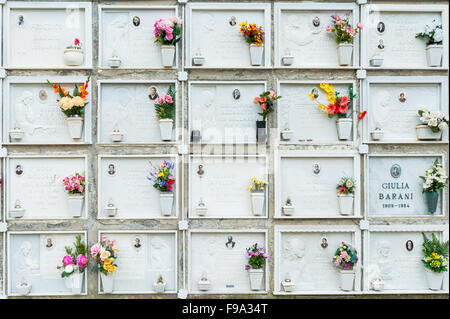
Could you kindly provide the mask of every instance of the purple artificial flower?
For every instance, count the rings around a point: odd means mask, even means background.
[[[245,269],[248,270],[252,268],[250,265],[245,265]]]

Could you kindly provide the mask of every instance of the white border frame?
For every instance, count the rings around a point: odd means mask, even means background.
[[[389,157],[412,158],[417,157],[421,158],[426,157],[432,158],[433,157],[437,157],[441,159],[441,163],[445,168],[445,158],[444,154],[432,153],[404,154],[398,153],[379,153],[375,154],[367,154],[366,168],[364,174],[365,186],[364,184],[365,192],[365,199],[366,199],[364,204],[365,218],[369,218],[375,220],[380,219],[393,218],[408,219],[406,218],[422,219],[426,219],[430,218],[437,219],[448,218],[445,213],[447,203],[445,194],[443,189],[440,197],[441,205],[441,214],[437,214],[429,215],[425,214],[421,215],[371,215],[370,212],[370,195],[369,197],[370,189],[369,173],[370,163],[370,158],[375,157]],[[430,158],[430,168],[432,163]]]
[[[185,57],[185,69],[218,69],[222,70],[261,69],[271,69],[272,67],[271,61],[272,53],[271,28],[271,4],[258,2],[254,3],[245,3],[239,2],[235,3],[189,2],[186,4],[186,23],[188,26],[185,30],[186,44],[185,48],[186,52]],[[263,11],[264,15],[264,29],[265,33],[264,46],[264,64],[260,66],[252,66],[250,65],[246,67],[234,66],[228,66],[224,67],[216,66],[205,67],[192,65],[191,46],[192,22],[192,10],[205,11],[221,11],[225,10],[234,11]]]
[[[191,204],[193,204],[191,199],[190,192],[192,188],[192,178],[190,178],[191,174],[191,159],[194,158],[200,158],[198,159],[207,158],[214,159],[221,158],[225,160],[228,158],[253,158],[257,159],[260,158],[265,161],[265,170],[266,178],[269,179],[269,155],[263,154],[254,154],[244,155],[230,154],[216,155],[194,154],[189,154],[188,159],[188,167],[187,171],[188,175],[188,197],[187,201],[188,219],[196,220],[203,219],[214,219],[227,220],[256,219],[263,219],[267,220],[269,217],[269,209],[270,185],[267,185],[265,192],[265,215],[261,216],[229,216],[231,217],[224,216],[208,216],[208,214],[205,216],[201,216],[195,215],[195,212],[191,211]],[[228,163],[233,165],[237,165],[240,163]]]
[[[175,272],[174,276],[175,282],[175,290],[165,291],[162,294],[151,291],[114,291],[114,289],[112,293],[106,293],[100,290],[101,284],[100,273],[101,272],[97,271],[98,284],[97,282],[97,293],[100,295],[114,295],[118,294],[123,295],[144,294],[155,295],[160,295],[177,294],[178,290],[178,269],[179,265],[178,254],[178,230],[115,230],[111,231],[107,230],[98,230],[98,236],[99,240],[102,234],[148,234],[152,235],[163,234],[173,234],[174,240],[174,247],[172,247],[174,250],[174,268]]]
[[[222,233],[226,234],[241,233],[255,233],[264,234],[264,246],[267,247],[268,241],[268,229],[233,229],[235,230],[227,229],[213,229],[215,230],[201,228],[203,229],[188,230],[188,260],[187,264],[189,269],[187,277],[187,285],[188,293],[192,295],[237,295],[241,294],[256,295],[265,295],[269,293],[270,285],[269,279],[269,275],[270,267],[267,261],[264,268],[265,284],[264,290],[260,290],[256,291],[252,290],[235,292],[199,291],[191,289],[191,282],[190,275],[192,268],[191,260],[192,258],[192,248],[191,250],[192,235],[196,233],[212,233],[218,234]],[[245,250],[241,253],[245,254]]]
[[[370,96],[370,90],[371,84],[436,84],[440,85],[440,111],[445,113],[448,117],[448,76],[370,76],[362,81],[362,90],[364,90],[362,106],[361,112],[366,111],[371,107],[373,107],[373,101]],[[447,144],[449,138],[448,129],[445,130],[442,135],[442,140],[438,141],[421,141],[417,140],[413,141],[405,140],[401,140],[375,141],[370,139],[369,124],[367,121],[362,121],[362,142],[366,144],[396,144],[394,143],[403,144]],[[410,130],[416,130],[413,126]]]
[[[11,272],[10,257],[9,252],[11,251],[10,249],[11,235],[32,235],[55,234],[68,234],[66,235],[74,234],[72,235],[82,234],[84,237],[84,242],[88,245],[87,231],[79,230],[71,230],[69,231],[9,231],[7,234],[7,250],[8,254],[5,253],[4,258],[7,258],[7,296],[13,296],[22,297],[23,295],[11,292],[11,278],[10,274]],[[67,293],[30,293],[26,296],[80,296],[79,294]],[[80,294],[84,296],[88,296],[88,275],[89,271],[86,269],[84,278],[84,282],[85,292]]]
[[[101,154],[97,154],[97,163],[98,167],[97,174],[97,204],[96,206],[97,210],[97,214],[96,218],[99,220],[177,220],[180,214],[179,211],[180,207],[179,202],[180,198],[180,194],[182,186],[181,178],[178,177],[181,171],[181,162],[180,158],[178,154],[169,154],[165,153],[163,154],[135,155],[123,155]],[[102,160],[107,158],[114,159],[144,158],[159,158],[174,159],[176,162],[176,174],[177,176],[176,183],[179,179],[179,186],[177,183],[176,189],[175,200],[174,198],[175,206],[175,214],[167,217],[162,215],[155,218],[143,217],[114,217],[102,216],[103,207],[101,207],[101,195],[100,191],[102,183],[101,182],[101,173],[100,169]]]
[[[88,219],[89,212],[90,206],[89,208],[90,186],[90,182],[88,162],[88,155],[72,155],[68,154],[62,155],[38,155],[14,154],[16,155],[11,155],[6,158],[6,171],[10,171],[10,159],[24,159],[28,160],[37,158],[50,160],[51,159],[84,159],[84,168],[85,178],[87,182],[87,189],[84,194],[85,198],[84,210],[81,217],[53,218],[39,217],[41,218],[13,218],[9,217],[9,200],[7,194],[11,194],[10,184],[11,180],[10,174],[5,174],[6,180],[3,184],[7,183],[4,192],[5,200],[4,205],[4,216],[5,220],[10,221],[18,222],[47,221],[53,220],[62,221],[70,221],[83,220],[83,221]],[[62,183],[60,187],[63,187]]]
[[[264,91],[267,91],[267,81],[238,81],[206,81],[202,81],[188,81],[188,96],[187,105],[188,109],[187,128],[187,136],[189,145],[201,146],[206,145],[257,145],[255,146],[263,145],[267,145],[269,141],[270,135],[269,133],[268,135],[266,143],[258,143],[256,140],[255,143],[226,143],[222,141],[222,143],[205,143],[201,141],[199,142],[191,142],[191,123],[192,117],[191,113],[192,109],[191,104],[191,97],[192,99],[191,89],[192,85],[197,85],[201,86],[210,85],[230,85],[234,84],[239,85],[264,85]],[[271,131],[269,127],[267,127],[267,131]],[[256,122],[255,124],[255,135],[256,133]]]
[[[277,127],[278,133],[276,137],[277,143],[279,145],[347,145],[354,146],[357,142],[357,133],[360,133],[360,126],[357,122],[357,110],[361,104],[361,94],[359,94],[359,98],[360,104],[353,103],[352,110],[352,141],[345,140],[341,141],[318,142],[310,141],[312,142],[289,141],[285,141],[280,138],[281,131],[282,131],[280,123],[280,114],[279,101],[277,107]],[[292,85],[317,85],[324,82],[319,80],[281,80],[277,79],[277,91],[281,96],[281,87],[283,84]],[[348,84],[353,86],[354,92],[357,91],[357,85],[356,80],[352,79],[350,80],[338,80],[326,81],[333,85],[335,84]],[[334,121],[334,119],[327,119],[331,121]],[[324,113],[324,118],[327,115]]]
[[[444,38],[443,42],[444,48],[442,63],[442,67],[430,67],[426,66],[421,68],[414,68],[401,66],[395,67],[374,67],[370,66],[369,57],[367,54],[367,47],[368,43],[367,28],[364,28],[361,32],[361,68],[373,70],[379,69],[390,70],[448,70],[449,66],[449,59],[448,55],[449,49],[449,35],[448,31],[449,27],[449,22],[448,5],[434,4],[387,4],[381,3],[379,4],[370,4],[362,6],[361,14],[362,24],[367,25],[370,20],[369,16],[371,11],[378,12],[436,12],[441,13],[441,18],[444,34]],[[423,20],[424,26],[427,22]]]
[[[360,50],[359,46],[360,42],[360,36],[357,36],[354,41],[353,64],[352,66],[346,66],[332,65],[317,67],[306,66],[300,67],[284,66],[281,62],[281,55],[279,51],[279,32],[280,34],[279,26],[281,14],[282,11],[309,11],[313,10],[317,11],[344,10],[352,12],[352,20],[356,23],[359,19],[359,7],[355,2],[341,3],[289,3],[275,2],[274,5],[274,68],[291,69],[352,69],[359,69],[359,62]]]
[[[449,240],[449,234],[448,225],[371,225],[368,232],[366,232],[366,237],[364,243],[364,251],[363,262],[366,267],[368,267],[370,258],[370,233],[375,232],[438,232],[440,236],[437,237],[441,240]],[[427,290],[386,290],[378,291],[370,290],[370,284],[368,281],[368,274],[366,270],[363,275],[363,293],[373,295],[386,295],[395,294],[399,295],[412,294],[449,294],[448,285],[448,280],[449,276],[447,271],[445,274],[443,287],[447,287],[447,290],[443,289],[443,290],[434,291],[429,289]]]
[[[59,83],[80,84],[86,81],[87,77],[81,76],[51,76],[47,77],[43,76],[12,76],[7,78],[4,84],[5,93],[2,100],[3,102],[3,140],[2,139],[4,145],[88,145],[92,144],[92,111],[93,113],[91,94],[88,95],[87,100],[88,103],[85,108],[83,125],[84,141],[79,142],[59,143],[45,143],[41,142],[37,143],[32,143],[10,142],[8,128],[14,123],[9,123],[10,119],[11,107],[12,102],[10,99],[10,92],[11,84],[44,84],[48,85],[47,93],[53,90],[46,82],[46,78],[55,83]],[[56,99],[55,102],[55,108],[58,107]]]
[[[174,70],[178,69],[178,63],[179,51],[183,49],[180,45],[181,41],[176,44],[175,61],[175,65],[169,68],[163,67],[161,63],[161,67],[126,67],[111,68],[104,65],[103,56],[103,39],[102,35],[103,33],[103,29],[102,16],[104,11],[119,11],[142,10],[167,10],[174,9],[175,13],[173,15],[178,17],[178,6],[170,6],[138,5],[117,5],[99,4],[98,7],[98,70],[106,70],[111,69],[116,70],[118,69],[127,70]]]
[[[180,130],[180,126],[178,124],[179,118],[178,113],[180,106],[177,97],[175,100],[175,120],[174,118],[175,126],[175,138],[171,141],[166,142],[162,141],[155,143],[128,143],[116,142],[102,143],[100,139],[101,139],[101,118],[100,118],[102,106],[101,91],[101,84],[147,84],[151,85],[164,84],[172,84],[176,92],[176,95],[178,95],[179,85],[178,81],[174,80],[157,80],[153,81],[147,80],[117,80],[97,80],[97,114],[98,112],[97,121],[97,144],[100,145],[116,146],[131,145],[159,145],[172,146],[177,144],[179,139],[178,138]]]
[[[85,57],[84,61],[85,66],[66,66],[62,65],[58,67],[51,67],[49,68],[45,66],[39,67],[32,67],[25,65],[18,67],[11,67],[9,62],[11,53],[9,44],[10,36],[9,32],[5,32],[4,45],[7,49],[5,53],[4,60],[5,69],[16,70],[45,70],[49,69],[54,70],[88,70],[93,68],[92,59],[93,61],[92,42],[93,42],[92,35],[92,2],[34,2],[12,1],[7,1],[4,14],[4,18],[5,26],[9,26],[11,9],[53,9],[58,10],[72,8],[76,8],[84,11],[85,21],[85,38],[84,45],[85,43],[84,53]]]
[[[362,182],[360,177],[361,173],[360,153],[351,150],[345,151],[328,150],[316,151],[294,150],[274,150],[274,186],[275,190],[274,211],[274,220],[279,219],[332,219],[336,220],[341,219],[361,219],[363,218],[361,210],[361,186]],[[349,216],[329,215],[320,216],[308,214],[302,212],[295,216],[286,216],[281,213],[282,201],[280,197],[281,189],[281,178],[280,173],[282,157],[289,158],[347,158],[353,160],[353,177],[356,181],[357,185],[354,198],[354,214]],[[336,181],[336,186],[338,182]]]
[[[343,225],[307,225],[293,226],[295,225],[284,226],[276,225],[274,228],[274,277],[274,289],[273,294],[286,296],[291,295],[361,295],[362,291],[361,280],[363,267],[360,262],[356,265],[355,270],[354,290],[348,292],[341,290],[325,290],[321,291],[317,290],[311,290],[303,291],[285,292],[280,289],[281,282],[279,273],[281,260],[281,251],[280,247],[281,241],[281,233],[352,233],[352,244],[356,249],[359,256],[363,255],[362,252],[361,232],[358,226],[354,225],[345,226]],[[330,259],[330,264],[333,262]]]

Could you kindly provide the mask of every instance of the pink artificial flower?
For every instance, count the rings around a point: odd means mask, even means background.
[[[87,264],[88,262],[88,258],[83,254],[81,254],[77,256],[77,264],[80,268],[84,268]]]
[[[329,104],[327,107],[327,112],[330,114],[336,114],[338,113],[338,109],[337,104]]]
[[[169,185],[168,187],[169,191],[172,191],[173,189],[173,185]]]
[[[356,25],[358,28],[362,30],[363,28],[363,26],[359,21]]]
[[[80,44],[80,40],[77,38],[75,38],[74,43],[75,45],[79,45]]]
[[[326,31],[328,33],[330,33],[332,29],[332,27],[331,26],[327,26]]]
[[[339,112],[342,114],[346,114],[348,110],[348,105],[346,104],[340,104],[339,108]]]
[[[260,106],[263,111],[265,111],[267,107],[267,104],[266,103],[262,103]]]
[[[97,243],[93,245],[90,250],[91,256],[95,258],[99,253],[101,250],[101,245],[98,243]]]
[[[164,99],[160,97],[158,97],[157,100],[157,104],[162,104],[164,101]]]
[[[264,253],[263,256],[266,260],[267,259],[269,258],[269,255],[266,253]]]
[[[341,252],[340,255],[342,258],[345,258],[348,254],[345,250]]]
[[[101,236],[101,242],[105,242],[106,241],[106,237],[105,236]]]
[[[252,268],[250,265],[245,265],[245,269],[248,270]]]
[[[62,260],[63,265],[65,266],[73,264],[73,258],[69,255],[65,255]]]
[[[270,97],[275,98],[276,97],[276,93],[273,91],[269,91],[269,95]]]
[[[171,41],[173,38],[173,34],[171,33],[166,32],[166,34],[165,38],[169,41]]]
[[[164,97],[164,99],[167,101],[165,102],[172,103],[173,103],[173,100],[171,96],[166,94]]]

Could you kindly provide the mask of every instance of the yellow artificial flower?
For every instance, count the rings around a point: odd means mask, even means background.
[[[158,175],[158,177],[160,177],[164,176],[164,175],[161,171]]]
[[[315,100],[315,96],[313,92],[307,95],[311,96],[310,97],[313,102]]]

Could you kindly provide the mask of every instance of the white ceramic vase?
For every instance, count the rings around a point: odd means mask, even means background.
[[[426,54],[427,62],[429,67],[440,67],[443,54],[443,45],[440,45],[435,44],[431,45],[426,46]]]
[[[382,140],[384,136],[384,131],[382,130],[375,130],[370,133],[372,141],[373,140]]]
[[[284,205],[286,206],[282,206],[282,210],[284,215],[289,216],[293,215],[295,211],[295,206],[291,205]]]
[[[286,292],[291,292],[293,291],[295,286],[293,282],[289,281],[290,282],[284,281],[282,282],[283,290]]]
[[[80,49],[69,48],[64,50],[64,63],[68,66],[79,66],[83,64],[84,58],[83,50],[81,49]]]
[[[351,140],[352,124],[353,123],[351,118],[337,118],[336,122],[338,137],[339,140]]]
[[[19,218],[23,217],[25,213],[25,209],[21,207],[17,207],[19,208],[11,208],[10,211],[10,217],[13,218]]]
[[[24,131],[20,129],[15,128],[15,129],[9,131],[10,138],[14,141],[19,141],[23,138],[24,134]]]
[[[105,293],[111,293],[113,292],[114,282],[114,274],[104,275],[106,274],[100,273],[101,281],[104,294]]]
[[[289,129],[284,129],[283,131],[282,129],[281,136],[283,140],[290,140],[293,136],[293,131]]]
[[[252,204],[253,215],[257,216],[261,216],[264,215],[265,194],[265,192],[263,191],[259,191],[261,192],[251,192],[251,196]]]
[[[251,65],[256,66],[262,65],[262,62],[264,50],[264,45],[259,46],[253,43],[249,45],[250,55]]]
[[[264,270],[262,269],[249,269],[248,271],[250,283],[250,286],[251,290],[261,290],[262,288],[264,274]]]
[[[172,192],[160,192],[160,202],[161,214],[164,216],[170,216],[172,213],[172,208],[173,204],[174,196]]]
[[[164,141],[171,141],[172,139],[173,119],[161,119],[159,120],[160,130],[161,140]]]
[[[78,194],[69,194],[68,198],[69,212],[72,217],[81,217],[83,211],[84,201],[84,195]]]
[[[165,290],[166,283],[164,282],[160,283],[156,282],[155,284],[154,282],[154,289],[156,293],[163,293]]]
[[[18,294],[23,295],[28,295],[30,293],[32,286],[31,284],[27,283],[21,283],[16,286],[16,290]]]
[[[207,280],[202,280],[202,279],[198,281],[197,286],[198,284],[198,289],[201,291],[208,291],[210,289],[211,283],[210,281],[206,279]]]
[[[431,130],[431,128],[424,124],[418,124],[420,125],[416,125],[416,135],[418,140],[440,140],[442,137],[442,131],[436,132],[436,133]]]
[[[109,67],[114,68],[118,68],[121,64],[121,59],[118,57],[111,57],[107,59]]]
[[[353,215],[354,199],[354,195],[352,194],[338,194],[339,214],[344,215],[344,216]]]
[[[163,67],[172,67],[173,65],[174,58],[175,54],[175,45],[161,45],[161,53],[162,63]]]
[[[66,286],[71,289],[72,293],[75,294],[81,294],[82,292],[83,282],[84,276],[84,272],[80,272],[76,269],[73,274],[66,278]]]
[[[115,131],[111,132],[111,140],[114,142],[121,142],[123,138],[123,133],[119,131]]]
[[[354,270],[341,270],[343,269],[339,270],[340,274],[340,286],[343,291],[352,291],[353,289],[354,284],[355,272]]]
[[[352,61],[353,45],[352,43],[342,42],[337,45],[338,61],[339,65],[342,66],[348,66],[352,65]]]
[[[73,116],[65,118],[68,126],[69,132],[69,133],[72,139],[79,139],[82,137],[83,123],[83,118],[78,116]]]
[[[438,273],[426,268],[426,274],[427,278],[428,286],[430,290],[441,290],[442,285],[445,273],[446,272],[442,272]]]

